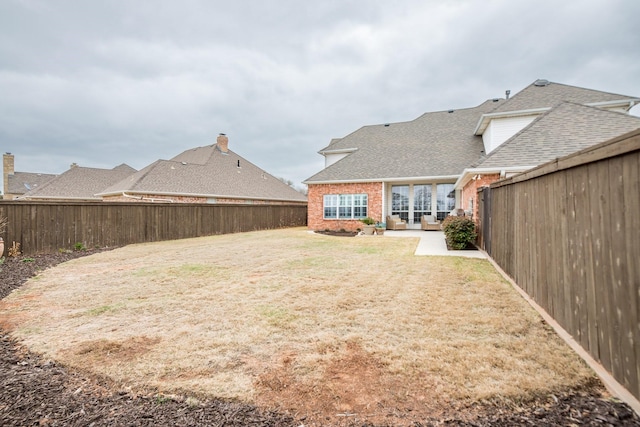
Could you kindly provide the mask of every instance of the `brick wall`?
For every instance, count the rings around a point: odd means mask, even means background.
[[[343,229],[355,232],[358,228],[362,229],[364,224],[358,220],[332,219],[327,220],[323,218],[323,196],[326,194],[368,194],[368,204],[367,208],[368,216],[377,221],[384,222],[382,210],[383,208],[382,191],[383,185],[380,181],[371,183],[326,184],[312,184],[308,185],[308,228],[312,230],[338,230]]]
[[[500,174],[487,174],[485,175],[477,175],[480,177],[475,180],[470,180],[463,188],[462,193],[460,207],[467,211],[469,210],[469,199],[473,199],[473,220],[477,222],[478,214],[478,209],[477,190],[482,187],[487,186],[500,179]]]

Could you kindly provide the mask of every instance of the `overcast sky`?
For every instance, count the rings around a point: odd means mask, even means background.
[[[111,168],[124,162],[138,170],[158,159],[169,159],[187,149],[212,144],[220,131],[228,135],[230,149],[274,175],[299,183],[323,168],[323,157],[316,153],[335,137],[342,137],[364,125],[411,120],[425,112],[476,106],[488,98],[503,97],[507,88],[514,94],[538,78],[626,95],[640,96],[640,0],[435,1],[261,0],[250,1],[163,0],[0,0],[0,151],[14,153],[16,171],[62,173],[74,162],[87,167]]]

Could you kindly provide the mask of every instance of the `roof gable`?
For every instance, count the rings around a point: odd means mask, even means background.
[[[560,102],[565,101],[581,104],[589,104],[593,105],[619,101],[623,102],[640,101],[637,97],[623,95],[589,89],[557,83],[544,80],[537,80],[495,108],[491,113],[499,113],[528,110],[532,110],[552,107]]]
[[[571,102],[586,105],[605,107],[611,107],[624,108],[628,111],[632,106],[640,102],[640,98],[589,89],[541,80],[537,80],[498,106],[491,112],[482,115],[478,122],[474,131],[475,135],[482,135],[492,119],[497,118],[524,116],[533,116],[541,114],[561,102]]]
[[[627,132],[640,128],[640,118],[622,113],[614,112],[569,102],[563,102],[539,117],[526,127],[509,139],[475,166],[480,169],[493,168],[524,167],[533,167],[591,146]]]

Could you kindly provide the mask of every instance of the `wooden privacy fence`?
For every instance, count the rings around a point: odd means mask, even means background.
[[[5,201],[0,203],[0,217],[8,218],[8,228],[1,236],[5,241],[5,256],[13,241],[19,242],[24,255],[55,252],[61,249],[73,249],[78,242],[88,248],[120,246],[129,244],[267,229],[306,225],[307,207],[303,205],[221,205],[199,204],[161,204],[94,202],[77,203],[65,202],[41,202]]]
[[[489,254],[516,283],[554,318],[575,340],[610,372],[616,380],[639,400],[640,393],[640,129],[589,149],[544,165],[529,172],[491,185],[489,210],[491,221]]]

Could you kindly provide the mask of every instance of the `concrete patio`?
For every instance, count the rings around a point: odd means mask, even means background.
[[[446,246],[444,232],[440,231],[406,230],[386,230],[383,237],[392,238],[397,238],[410,237],[419,238],[420,240],[416,248],[415,255],[446,256],[453,256],[475,258],[486,258],[485,252],[477,250],[448,250]]]

